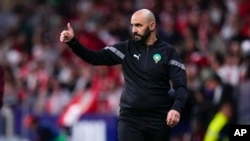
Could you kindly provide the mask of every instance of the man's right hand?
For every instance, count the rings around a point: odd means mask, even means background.
[[[73,38],[74,38],[74,33],[73,29],[70,24],[69,22],[67,25],[67,30],[63,30],[60,35],[60,41],[65,43],[68,42]]]

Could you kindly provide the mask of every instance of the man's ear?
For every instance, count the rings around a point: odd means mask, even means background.
[[[150,29],[151,31],[154,30],[156,25],[154,21],[151,21],[149,24]]]

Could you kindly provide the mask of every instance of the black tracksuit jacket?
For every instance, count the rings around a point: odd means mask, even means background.
[[[151,46],[147,46],[131,39],[114,45],[108,46],[98,51],[93,51],[85,47],[74,37],[70,42],[67,43],[74,53],[87,62],[93,65],[106,65],[110,66],[114,65],[121,64],[125,82],[124,90],[121,96],[120,107],[121,109],[120,116],[125,117],[128,115],[140,115],[163,119],[165,120],[168,110],[174,109],[180,112],[183,108],[188,96],[186,84],[186,73],[185,68],[180,59],[175,49],[169,44],[159,39]],[[171,87],[170,84],[170,79],[175,92],[175,100],[171,99],[168,93]]]

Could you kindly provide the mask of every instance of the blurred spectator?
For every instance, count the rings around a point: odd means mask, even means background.
[[[244,80],[238,87],[237,95],[238,113],[237,112],[238,119],[237,123],[240,124],[250,124],[250,105],[249,101],[250,97],[250,66],[249,61],[247,67],[247,68]]]
[[[204,141],[212,141],[225,140],[229,140],[229,126],[231,123],[230,121],[233,113],[232,108],[233,105],[229,102],[230,103],[225,102],[227,103],[224,103],[216,114],[214,115],[209,124],[205,134]]]
[[[221,71],[222,71],[221,68],[222,70],[222,65],[223,65],[225,60],[223,59],[225,59],[222,53],[218,52],[211,52],[208,57],[209,63],[210,68],[218,75],[220,75]]]
[[[23,123],[25,127],[31,131],[32,141],[67,141],[67,140],[66,136],[62,133],[59,127],[54,123],[47,121],[43,120],[37,116],[35,115],[30,114],[25,117]]]
[[[51,78],[50,83],[50,89],[51,89],[49,94],[48,99],[46,103],[46,110],[49,114],[54,115],[59,115],[69,102],[70,98],[70,95],[68,90],[62,88],[62,87],[56,78]]]
[[[201,98],[198,104],[200,105],[199,108],[196,118],[199,125],[201,125],[201,129],[200,129],[204,135],[206,131],[209,125],[209,124],[215,115],[225,104],[229,105],[230,111],[230,115],[235,115],[236,110],[235,105],[236,107],[235,95],[235,91],[233,86],[229,84],[223,82],[219,76],[214,72],[209,70],[207,70],[200,73],[202,74],[203,84],[201,88],[200,94],[200,98]],[[235,122],[236,116],[231,116],[227,118],[229,119],[231,123]]]
[[[231,41],[228,46],[227,51],[225,55],[225,62],[222,66],[218,73],[218,74],[221,78],[223,82],[223,83],[227,83],[233,86],[235,86],[238,84],[239,84],[241,76],[241,71],[240,64],[242,60],[241,51],[240,45],[238,41]]]
[[[4,90],[4,70],[2,66],[0,64],[0,110],[3,104],[3,100]]]
[[[4,70],[2,66],[0,64],[0,112],[2,109],[3,103],[4,89]],[[3,131],[4,129],[3,130],[4,126],[3,127],[4,123],[0,120],[0,133],[1,133],[5,132]],[[0,114],[1,115],[0,118],[2,118],[2,114]],[[0,113],[2,113],[1,111]]]

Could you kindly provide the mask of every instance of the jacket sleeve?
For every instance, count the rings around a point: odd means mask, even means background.
[[[91,50],[86,47],[82,44],[75,38],[74,37],[71,41],[67,42],[67,44],[75,54],[83,60],[93,65],[106,65],[110,66],[120,64],[125,55],[118,49],[116,48],[120,47],[119,44],[118,44],[114,46],[108,46],[100,50],[96,51]]]
[[[175,49],[173,48],[171,48],[171,55],[168,63],[169,67],[169,76],[173,85],[173,87],[175,91],[175,99],[174,101],[171,109],[174,109],[180,112],[182,112],[181,111],[185,105],[188,97],[187,84],[187,79],[185,67]]]

